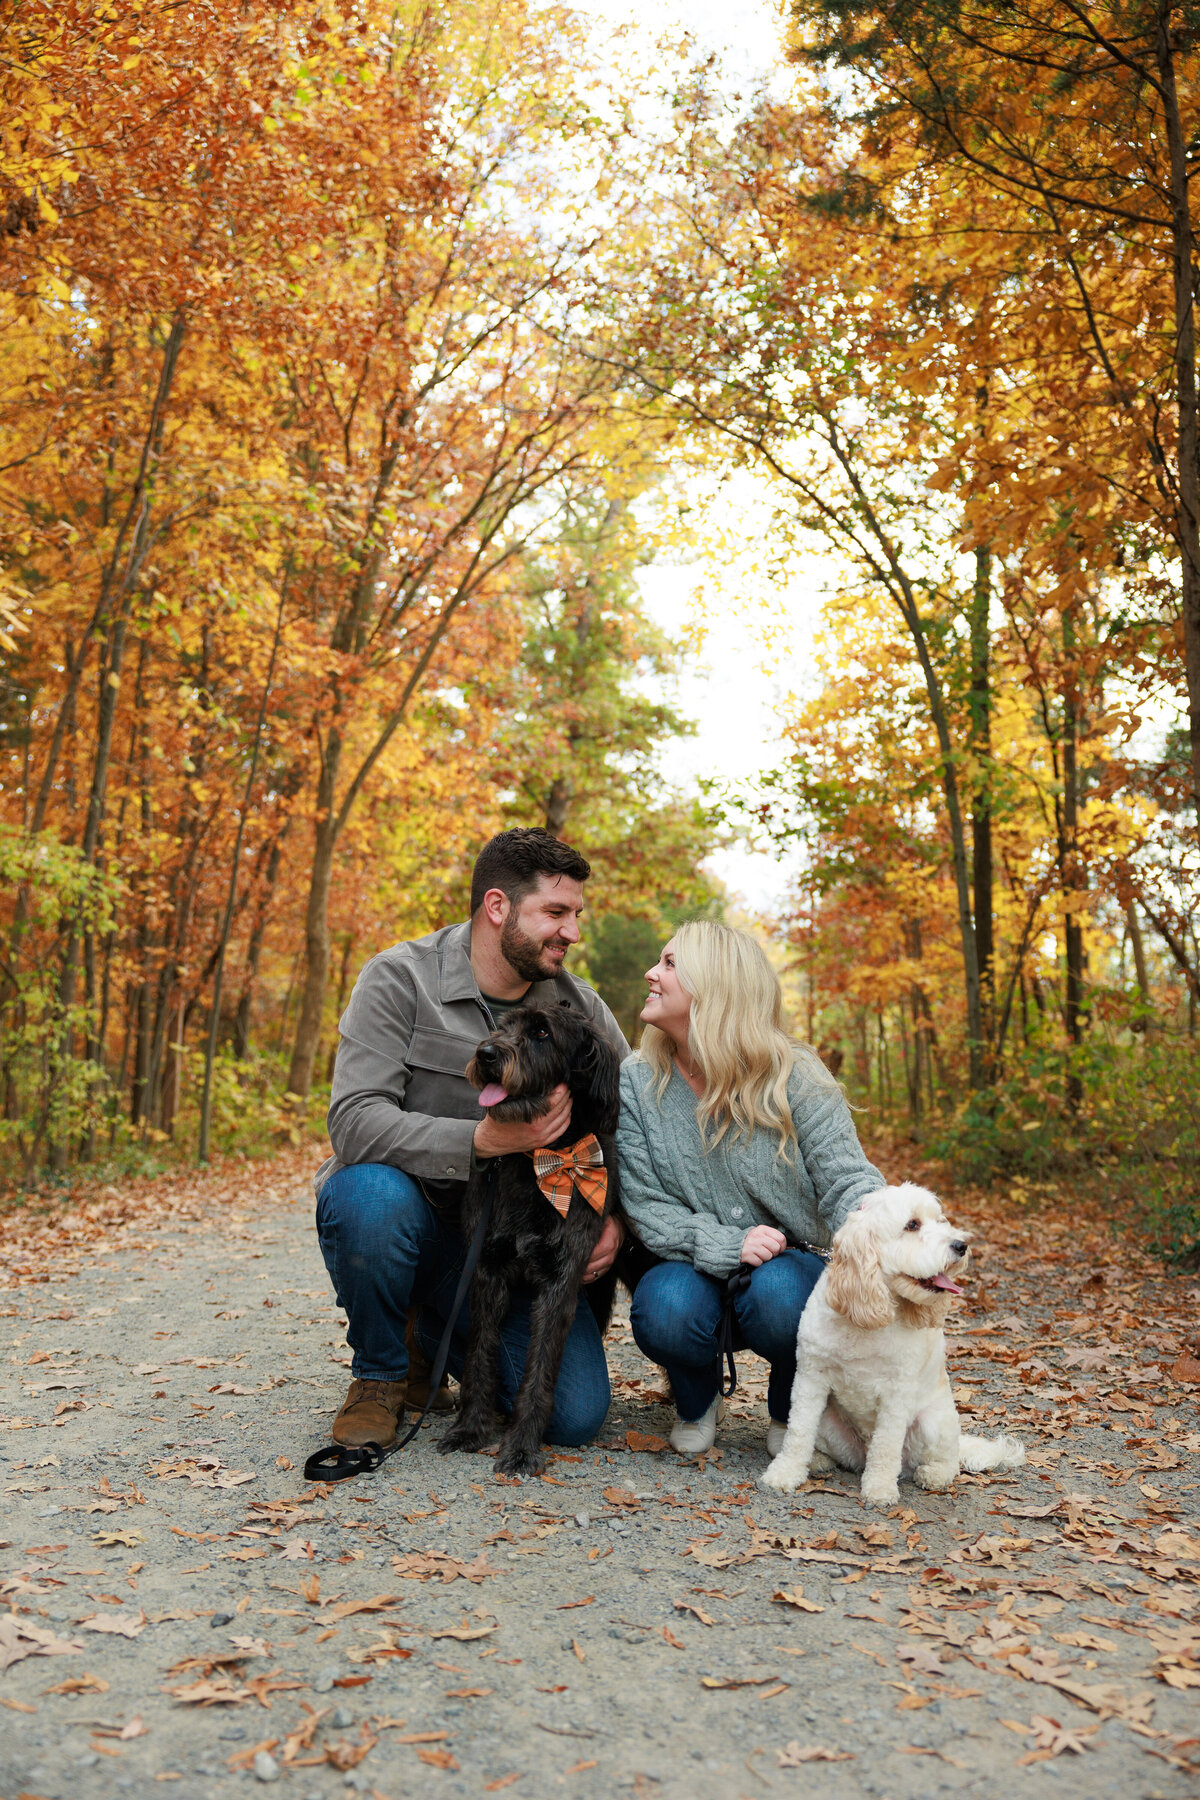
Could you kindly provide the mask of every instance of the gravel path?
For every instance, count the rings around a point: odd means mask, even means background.
[[[231,1796],[277,1780],[293,1795],[663,1795],[683,1800],[1011,1792],[1172,1796],[1190,1791],[1200,1666],[1197,1393],[1164,1369],[1184,1346],[1196,1280],[1140,1279],[1116,1297],[1088,1262],[1037,1243],[1006,1272],[993,1219],[974,1299],[960,1316],[953,1369],[978,1428],[1015,1430],[1031,1453],[1019,1477],[964,1479],[952,1497],[912,1491],[890,1518],[864,1512],[853,1481],[832,1480],[785,1501],[755,1487],[765,1459],[762,1367],[745,1357],[740,1401],[708,1466],[682,1462],[662,1444],[671,1418],[622,1320],[613,1329],[614,1406],[599,1447],[553,1459],[545,1482],[497,1484],[486,1457],[437,1457],[438,1423],[374,1477],[318,1490],[300,1479],[304,1454],[325,1439],[349,1361],[315,1242],[308,1198],[254,1180],[255,1196],[117,1230],[44,1266],[14,1253],[0,1300],[7,1381],[0,1402],[0,1478],[5,1492],[0,1674],[0,1797],[89,1800],[115,1795]]]

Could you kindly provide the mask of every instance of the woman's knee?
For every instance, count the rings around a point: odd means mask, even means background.
[[[715,1336],[720,1316],[720,1297],[715,1282],[686,1263],[670,1262],[657,1265],[641,1279],[632,1299],[630,1317],[635,1340],[644,1353],[657,1361],[709,1361],[714,1354]]]
[[[749,1347],[770,1360],[794,1352],[800,1317],[823,1268],[820,1260],[809,1253],[790,1250],[755,1269],[749,1288],[737,1302],[738,1321]]]

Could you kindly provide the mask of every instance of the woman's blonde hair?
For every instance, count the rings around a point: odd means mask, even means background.
[[[797,1047],[785,1033],[782,993],[779,980],[760,944],[749,933],[714,921],[692,921],[679,926],[673,939],[676,972],[684,989],[692,996],[687,1049],[693,1071],[703,1076],[704,1091],[696,1112],[706,1149],[715,1146],[730,1130],[736,1139],[748,1139],[757,1127],[779,1133],[779,1154],[789,1161],[798,1141],[788,1099],[788,1083],[796,1063]],[[664,1031],[647,1023],[640,1044],[641,1055],[657,1076],[656,1092],[660,1101],[670,1080],[677,1045]]]

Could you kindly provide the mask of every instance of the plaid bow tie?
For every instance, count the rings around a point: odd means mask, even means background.
[[[600,1144],[594,1134],[589,1134],[564,1150],[540,1147],[531,1152],[537,1186],[565,1220],[570,1203],[573,1188],[578,1188],[581,1195],[597,1213],[602,1213],[606,1199],[608,1174]]]

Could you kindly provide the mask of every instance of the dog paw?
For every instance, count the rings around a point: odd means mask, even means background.
[[[482,1449],[486,1444],[490,1433],[460,1424],[450,1429],[438,1442],[436,1447],[441,1454],[448,1454],[458,1452],[473,1452]]]
[[[788,1460],[781,1456],[774,1459],[760,1477],[760,1484],[766,1488],[783,1493],[792,1493],[805,1478],[804,1471],[796,1469]]]
[[[545,1466],[545,1459],[540,1451],[530,1452],[516,1448],[506,1450],[502,1448],[494,1463],[494,1469],[497,1474],[519,1477],[535,1477],[541,1474]]]
[[[883,1507],[895,1505],[899,1502],[898,1483],[876,1482],[868,1484],[864,1481],[861,1488],[861,1495],[864,1502],[872,1506]]]
[[[833,1472],[838,1466],[832,1457],[820,1451],[815,1451],[809,1465],[809,1477],[813,1477]]]
[[[959,1472],[956,1463],[945,1464],[921,1465],[915,1470],[913,1478],[916,1485],[927,1491],[936,1492],[944,1491],[952,1486]]]

